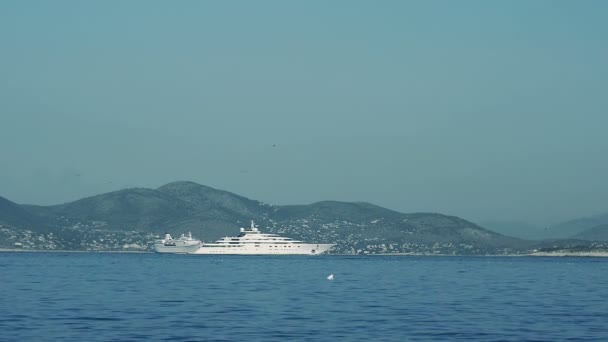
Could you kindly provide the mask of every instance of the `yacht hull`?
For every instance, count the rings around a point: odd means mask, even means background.
[[[158,253],[162,253],[183,254],[189,254],[194,253],[201,247],[200,244],[196,244],[198,245],[184,246],[173,246],[155,245],[154,247],[154,251]]]
[[[319,255],[328,251],[335,244],[295,244],[280,246],[267,246],[263,245],[257,246],[251,245],[229,246],[215,246],[202,244],[204,245],[192,254],[237,255]]]

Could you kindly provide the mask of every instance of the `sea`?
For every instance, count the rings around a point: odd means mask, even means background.
[[[429,256],[230,256],[168,255],[142,253],[84,253],[0,252],[0,341],[604,341],[608,340],[608,259],[555,257],[451,257]]]

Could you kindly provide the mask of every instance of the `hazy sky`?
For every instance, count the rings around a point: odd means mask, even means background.
[[[22,204],[54,204],[127,187],[157,187],[173,180],[190,180],[273,204],[303,204],[321,200],[366,201],[404,212],[441,212],[474,220],[518,220],[543,225],[566,219],[608,211],[608,1],[88,1],[6,1],[0,1],[0,195]]]

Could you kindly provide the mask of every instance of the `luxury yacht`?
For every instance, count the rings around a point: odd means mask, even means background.
[[[286,237],[282,237],[276,234],[269,234],[261,233],[252,220],[249,228],[240,228],[240,234],[235,237],[225,237],[220,239],[213,243],[205,243],[193,254],[241,254],[264,255],[318,255],[327,251],[336,244],[326,244],[306,243]]]
[[[177,239],[173,239],[169,233],[166,233],[164,238],[160,240],[156,240],[154,243],[154,250],[159,253],[179,253],[183,254],[188,253],[193,253],[199,249],[202,245],[202,242],[200,240],[192,238],[191,232],[187,236],[183,234]]]

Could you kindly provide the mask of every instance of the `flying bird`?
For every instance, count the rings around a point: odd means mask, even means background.
[[[327,280],[334,280],[334,276],[335,275],[331,274],[327,276]]]

